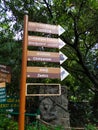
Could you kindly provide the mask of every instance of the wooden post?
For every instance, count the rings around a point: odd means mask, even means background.
[[[20,101],[19,116],[19,130],[24,130],[25,128],[25,106],[26,102],[25,98],[26,84],[26,75],[27,61],[27,50],[28,36],[28,17],[26,14],[24,17],[24,30],[23,43],[22,58],[22,67],[21,74],[20,89]]]

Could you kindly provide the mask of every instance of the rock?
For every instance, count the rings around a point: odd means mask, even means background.
[[[39,106],[41,114],[41,119],[47,122],[48,123],[52,124],[53,125],[62,126],[67,129],[70,129],[70,123],[69,118],[68,105],[67,94],[67,90],[65,86],[62,86],[62,92],[61,96],[44,97],[39,97],[40,99],[40,108]]]

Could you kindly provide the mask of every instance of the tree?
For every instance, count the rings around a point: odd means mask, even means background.
[[[97,63],[96,65],[97,59],[97,53],[94,53],[96,51],[93,51],[93,54],[91,52],[93,47],[97,42],[97,38],[98,34],[96,20],[98,19],[97,14],[98,9],[96,5],[98,4],[98,2],[97,1],[91,2],[93,1],[87,1],[83,0],[79,1],[74,1],[70,0],[72,1],[68,1],[62,4],[62,2],[61,1],[56,3],[56,0],[55,2],[55,6],[56,10],[53,12],[56,12],[58,8],[58,13],[56,13],[56,19],[58,19],[58,23],[60,21],[64,26],[66,30],[62,38],[66,42],[68,46],[63,49],[63,50],[69,58],[67,66],[70,69],[68,69],[71,74],[71,75],[75,77],[75,84],[79,86],[74,87],[72,87],[77,89],[74,91],[72,91],[76,94],[77,94],[77,90],[79,90],[81,86],[81,90],[82,89],[87,92],[87,91],[92,91],[90,92],[95,93],[94,98],[94,103],[95,101],[94,107],[94,111],[97,111],[94,113],[97,113],[98,106],[96,105],[98,98],[98,91],[97,93],[98,88],[98,84],[97,67]],[[83,89],[83,88],[85,85],[86,82],[86,90],[85,88]],[[62,9],[61,11],[60,9],[62,5]],[[56,5],[58,4],[59,6]],[[65,7],[66,4],[66,9]],[[70,51],[69,49],[70,46]],[[80,92],[78,95],[79,96]],[[92,59],[93,57],[93,61]]]
[[[17,41],[14,39],[16,31],[18,31],[13,28],[14,24],[12,23],[15,22],[13,18],[14,18],[10,13],[9,15],[8,9],[6,9],[5,5],[1,1],[0,16],[0,64],[8,66],[12,67],[11,68],[11,83],[7,84],[7,87],[8,95],[12,93],[13,94],[14,92],[14,96],[19,90],[19,87],[16,86],[19,86],[19,79],[20,73],[19,75],[20,70],[21,56],[21,46],[20,41]]]
[[[92,53],[92,49],[95,45],[97,43],[98,31],[98,23],[97,25],[98,17],[98,1],[96,0],[95,1],[89,0],[79,0],[81,1],[75,0],[63,0],[65,1],[57,0],[52,0],[54,1],[48,0],[40,0],[42,1],[36,0],[28,0],[22,1],[24,0],[18,1],[15,0],[11,1],[5,1],[3,0],[6,10],[11,10],[16,22],[15,26],[17,27],[18,26],[17,30],[21,30],[22,28],[21,23],[23,20],[23,16],[25,11],[28,11],[29,17],[30,20],[34,21],[38,21],[53,24],[59,24],[64,27],[65,31],[65,32],[61,37],[66,44],[67,44],[62,50],[63,53],[68,56],[68,60],[62,65],[69,71],[70,75],[68,79],[63,81],[62,84],[67,84],[67,86],[71,88],[69,89],[76,98],[76,99],[81,100],[80,101],[92,99],[92,96],[95,103],[96,104],[93,104],[95,111],[97,112],[98,107],[96,103],[98,99],[98,69],[97,64],[98,60],[97,56],[98,54],[97,50]]]

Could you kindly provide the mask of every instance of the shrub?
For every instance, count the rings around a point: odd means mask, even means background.
[[[9,115],[4,114],[0,114],[0,130],[18,130],[18,123],[13,120],[12,119],[7,116]],[[36,123],[36,125],[27,125],[25,129],[26,130],[33,130],[31,129],[35,130],[39,130],[37,129],[44,130],[63,130],[62,127],[59,126],[55,127],[46,126],[40,123]]]
[[[85,130],[97,130],[96,126],[93,124],[89,124],[85,125]]]
[[[7,116],[3,114],[0,114],[0,130],[18,130],[18,123],[12,120]]]

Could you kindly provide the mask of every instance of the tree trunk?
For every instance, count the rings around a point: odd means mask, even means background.
[[[92,119],[94,123],[98,125],[98,91],[95,91],[95,93],[94,97],[92,101],[92,108],[93,118]]]

